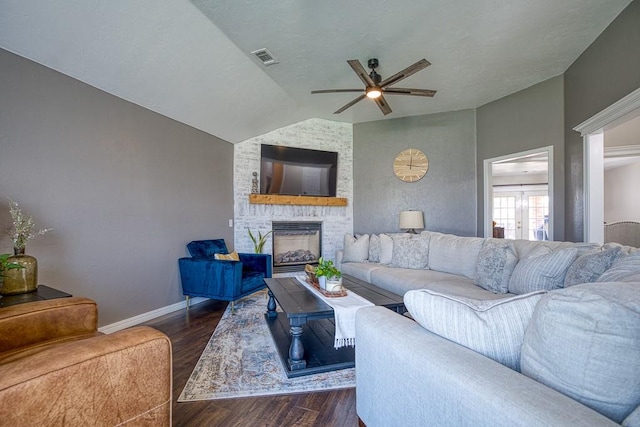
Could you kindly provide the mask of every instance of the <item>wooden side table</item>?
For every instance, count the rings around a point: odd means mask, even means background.
[[[71,297],[72,295],[45,285],[39,285],[36,291],[28,293],[15,295],[5,295],[0,298],[0,308],[24,303],[50,299]]]

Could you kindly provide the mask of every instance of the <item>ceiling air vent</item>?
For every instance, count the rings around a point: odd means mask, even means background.
[[[266,66],[272,65],[278,63],[278,60],[265,48],[263,48],[250,52],[254,55]]]

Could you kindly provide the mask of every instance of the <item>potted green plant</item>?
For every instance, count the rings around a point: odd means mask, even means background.
[[[315,270],[315,274],[318,280],[320,288],[331,292],[339,290],[342,284],[341,273],[331,260],[325,260],[322,256],[319,259],[318,265]]]
[[[272,233],[272,231],[267,232],[266,234],[262,235],[260,231],[259,230],[257,236],[254,235],[248,227],[249,238],[250,237],[254,245],[254,250],[256,254],[261,254],[262,252],[267,239],[268,235]]]
[[[35,237],[52,231],[48,228],[36,231],[34,221],[32,217],[23,213],[17,202],[9,200],[9,209],[13,224],[13,227],[6,231],[12,240],[14,248],[14,255],[7,260],[10,262],[19,264],[24,269],[20,272],[14,271],[6,274],[3,280],[3,286],[0,292],[4,295],[25,293],[36,291],[38,283],[38,266],[36,258],[25,253],[25,247],[27,242]]]
[[[0,288],[2,287],[4,272],[9,270],[23,268],[23,266],[14,262],[8,260],[12,256],[9,254],[0,254]]]

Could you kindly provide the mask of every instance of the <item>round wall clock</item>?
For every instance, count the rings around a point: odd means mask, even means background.
[[[404,182],[414,182],[420,180],[427,173],[428,167],[428,157],[421,151],[413,148],[404,150],[397,155],[393,163],[393,167],[395,175]]]

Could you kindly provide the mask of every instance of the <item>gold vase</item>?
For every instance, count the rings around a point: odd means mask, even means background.
[[[8,262],[16,263],[22,266],[22,268],[13,269],[5,271],[5,275],[0,292],[3,295],[8,295],[21,294],[36,291],[37,287],[37,277],[38,269],[36,257],[24,254],[25,248],[14,248],[14,256],[8,258]]]

